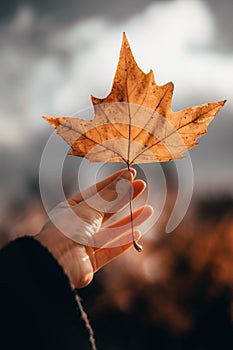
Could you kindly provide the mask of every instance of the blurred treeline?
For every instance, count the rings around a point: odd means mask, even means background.
[[[170,234],[165,233],[166,224],[172,207],[174,203],[175,190],[171,187],[163,213],[155,228],[141,240],[144,250],[139,254],[133,249],[117,259],[96,274],[94,281],[87,287],[79,291],[95,332],[98,348],[110,350],[125,349],[177,349],[181,350],[232,349],[233,344],[233,198],[227,195],[216,197],[195,198],[192,203],[185,218],[176,230]],[[35,190],[29,201],[13,203],[1,224],[1,244],[5,244],[9,239],[26,234],[33,235],[38,232],[46,219],[46,215],[41,203],[38,191]],[[87,344],[88,334],[84,327],[80,331],[83,344]]]

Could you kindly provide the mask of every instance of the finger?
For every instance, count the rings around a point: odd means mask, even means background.
[[[115,247],[106,248],[102,248],[96,249],[94,253],[95,257],[95,261],[94,272],[95,272],[114,259],[123,253],[131,248],[133,244],[132,239],[130,239],[131,235],[132,234],[127,234],[126,236],[120,239],[118,245]],[[139,231],[135,231],[134,234],[135,240],[137,241],[139,240],[141,235]],[[130,243],[124,243],[125,241]]]
[[[133,218],[134,224],[140,225],[150,217],[153,215],[153,211],[154,212],[152,207],[148,205],[145,205],[140,208],[134,211],[133,214]],[[112,229],[124,227],[128,225],[128,223],[131,223],[131,215],[128,215],[124,217],[113,223],[109,225],[104,227],[103,230],[106,229]]]
[[[130,201],[130,196],[132,200],[136,198],[141,194],[143,193],[146,188],[146,184],[144,181],[140,180],[135,180],[131,185],[131,189],[130,187],[126,188],[126,190],[125,195],[118,199],[118,201],[115,206],[112,207],[109,211],[110,212],[105,212],[103,219],[103,223],[104,223],[115,215],[118,211],[123,209],[124,207],[128,205]]]
[[[103,228],[98,232],[94,235],[95,245],[97,247],[102,247],[106,245],[116,246],[120,237],[131,230],[132,228],[131,215],[129,215],[108,226]],[[135,228],[141,225],[153,215],[153,211],[152,207],[148,206],[144,206],[133,213],[133,223]],[[124,243],[128,243],[130,242],[126,242]]]
[[[119,178],[123,173],[128,171],[128,169],[122,169],[108,177],[107,178],[88,188],[81,193],[79,193],[68,199],[69,204],[71,205],[75,205],[79,203],[84,199],[90,198],[91,197],[104,188],[109,185],[115,180]],[[130,168],[130,171],[134,179],[136,176],[136,171],[134,168]]]
[[[87,246],[96,246],[95,241],[95,235],[100,229],[104,216],[104,212],[109,212],[113,204],[118,204],[121,202],[121,198],[126,196],[129,192],[129,190],[133,176],[130,171],[124,171],[121,175],[101,191],[90,198],[74,206],[71,206],[67,203],[60,203],[50,214],[50,218],[54,225],[66,236],[78,243]],[[114,210],[119,210],[120,205],[117,205]],[[111,201],[116,197],[116,201]],[[103,198],[105,196],[107,200]]]
[[[107,213],[112,213],[118,211],[122,207],[121,202],[126,202],[126,198],[130,196],[129,195],[131,188],[131,184],[133,180],[132,172],[128,171],[125,171],[117,178],[113,181],[107,186],[93,196],[89,198],[85,198],[83,202],[90,207],[95,210],[104,214]]]

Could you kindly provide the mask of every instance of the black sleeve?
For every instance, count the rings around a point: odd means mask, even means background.
[[[62,268],[48,251],[39,242],[32,238],[28,237],[23,237],[11,242],[0,251],[0,349],[28,349],[32,350],[43,349],[69,350],[73,349],[78,350],[80,333],[79,329],[81,324],[80,317],[78,313],[74,293],[71,288],[67,277],[64,273]]]

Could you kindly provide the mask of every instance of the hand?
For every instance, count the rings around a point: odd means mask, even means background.
[[[131,192],[133,199],[142,193],[147,185],[141,180],[133,180],[137,172],[133,169],[120,171],[66,201],[61,203],[49,214],[50,220],[35,238],[51,252],[68,276],[72,287],[77,288],[83,287],[90,283],[95,272],[115,258],[127,250],[132,246],[131,219],[129,215],[107,226],[102,226],[120,210],[128,204]],[[134,227],[139,226],[153,214],[153,209],[149,206],[144,206],[133,213]],[[140,233],[137,231],[133,232],[137,241],[140,237]]]

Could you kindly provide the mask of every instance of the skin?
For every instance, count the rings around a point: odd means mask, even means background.
[[[129,204],[129,185],[124,196],[117,201],[116,185],[121,179],[130,183],[133,199],[139,196],[146,189],[146,184],[141,180],[134,180],[136,172],[133,168],[129,171],[124,169],[119,171],[81,193],[79,193],[67,200],[68,203],[81,220],[94,231],[94,239],[97,244],[93,247],[80,244],[69,238],[60,231],[51,221],[45,225],[41,231],[35,238],[50,251],[57,261],[62,266],[70,281],[72,288],[82,288],[89,284],[93,278],[95,272],[132,247],[133,243],[131,237],[131,219],[129,215],[108,225],[106,223],[121,209]],[[144,206],[133,213],[134,225],[135,228],[147,220],[153,213],[153,209],[149,206]],[[107,202],[111,203],[116,203],[111,211],[107,212],[101,209],[101,203],[98,209],[89,206],[90,202],[87,199],[91,200],[96,193]],[[136,242],[140,239],[140,233],[136,229],[134,233]]]

